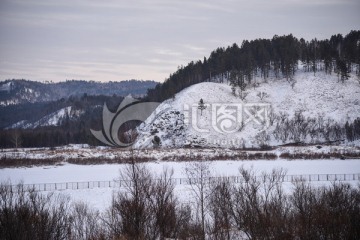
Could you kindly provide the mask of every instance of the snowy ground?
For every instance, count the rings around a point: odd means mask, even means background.
[[[146,159],[150,161],[183,161],[187,159],[202,159],[206,160],[231,159],[243,159],[242,155],[253,155],[257,153],[266,153],[274,155],[277,158],[282,158],[281,154],[287,153],[292,154],[321,154],[325,155],[340,154],[349,154],[360,155],[360,149],[359,147],[360,141],[357,141],[352,144],[342,145],[326,145],[290,146],[277,147],[271,150],[263,151],[247,151],[239,149],[205,148],[199,148],[145,149],[140,149],[132,151],[124,149],[120,149],[108,147],[90,147],[87,145],[70,145],[59,147],[53,149],[45,148],[29,148],[7,149],[1,149],[0,154],[0,160],[33,159],[44,159],[49,160],[53,159],[55,163],[61,161],[65,162],[70,159],[76,159],[80,165],[82,160],[90,162],[86,164],[96,164],[98,160],[114,159],[127,160],[132,157],[136,159]],[[94,162],[88,161],[89,159]]]
[[[69,164],[65,164],[60,166],[52,166],[25,168],[8,168],[0,169],[0,181],[11,180],[12,184],[22,181],[26,184],[43,183],[80,182],[89,181],[111,181],[119,178],[119,171],[125,167],[125,164],[78,165]],[[287,170],[287,174],[292,175],[319,174],[349,174],[360,173],[360,160],[352,159],[345,160],[272,160],[216,161],[212,161],[210,166],[213,176],[234,176],[238,175],[238,168],[242,166],[248,168],[252,168],[260,174],[262,171],[269,172],[275,168],[282,168]],[[119,189],[104,187],[106,188],[99,188],[75,190],[65,190],[57,192],[70,195],[74,201],[84,201],[93,207],[103,211],[110,205],[113,192]],[[155,162],[144,163],[152,173],[159,174],[166,168],[174,170],[173,178],[185,178],[184,168],[187,162],[164,162],[158,161]],[[177,195],[181,201],[185,202],[192,201],[189,198],[191,192],[188,185],[177,185],[175,189]],[[317,185],[330,184],[325,182],[312,183]],[[291,187],[291,183],[284,183],[289,190]],[[351,183],[355,185],[359,183],[356,181]]]

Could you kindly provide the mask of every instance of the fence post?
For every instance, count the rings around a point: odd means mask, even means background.
[[[77,181],[77,189],[79,189],[79,186]]]

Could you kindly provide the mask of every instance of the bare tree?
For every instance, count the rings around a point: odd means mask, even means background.
[[[125,188],[125,192],[119,192],[113,196],[112,204],[107,214],[105,221],[108,229],[109,235],[115,238],[138,239],[144,239],[146,236],[146,225],[149,215],[146,206],[146,198],[149,193],[151,185],[151,179],[150,174],[141,164],[135,164],[134,160],[122,171],[120,171],[120,184]]]
[[[270,126],[273,126],[275,122],[278,118],[278,116],[276,115],[272,106],[271,105],[268,113],[269,122]]]
[[[72,207],[70,218],[71,225],[70,226],[71,231],[70,232],[70,239],[79,240],[96,239],[100,240],[101,239],[106,239],[105,232],[102,226],[103,222],[101,222],[99,211],[95,211],[89,208],[89,206],[82,202],[76,202]]]
[[[295,79],[291,79],[291,81],[289,81],[290,84],[293,90],[294,90],[295,86],[297,82]]]
[[[211,234],[217,239],[228,239],[228,240],[232,239],[231,231],[232,229],[233,223],[231,215],[232,204],[231,200],[232,196],[232,191],[233,185],[225,178],[214,183],[211,188],[211,192],[209,202],[209,213],[212,219]]]
[[[176,238],[181,235],[186,234],[190,221],[191,211],[187,206],[180,206],[174,194],[174,182],[172,178],[173,171],[165,169],[163,173],[159,176],[153,176],[144,165],[132,162],[124,171],[121,171],[120,176],[121,185],[125,188],[125,192],[121,192],[114,196],[112,205],[109,211],[106,221],[110,234],[114,238],[137,239],[157,239]]]
[[[155,181],[153,184],[150,198],[151,204],[150,202],[151,213],[153,216],[153,226],[151,226],[153,230],[153,235],[155,239],[176,238],[185,230],[190,221],[190,209],[185,206],[181,206],[178,202],[177,198],[174,196],[174,192],[175,184],[173,180],[173,169],[170,170],[165,168],[160,176],[157,176]]]
[[[22,141],[22,139],[20,131],[18,129],[14,129],[12,132],[11,137],[11,141],[14,145],[15,148],[17,148],[21,147]]]
[[[197,211],[198,215],[197,217],[199,220],[201,227],[201,238],[205,240],[206,226],[206,219],[208,207],[208,198],[210,194],[210,179],[211,175],[210,166],[210,162],[200,161],[196,161],[192,162],[188,162],[185,167],[185,173],[188,179],[191,189],[194,194],[197,204],[199,211]]]

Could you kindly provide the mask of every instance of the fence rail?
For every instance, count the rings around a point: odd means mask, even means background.
[[[23,184],[24,188],[30,189],[34,189],[37,191],[47,191],[70,190],[88,189],[101,188],[118,188],[131,186],[131,182],[128,180],[113,180],[111,181],[98,181],[76,182],[50,183]],[[292,182],[296,180],[304,180],[310,182],[333,181],[360,181],[360,173],[356,173],[354,174],[319,174],[297,175],[286,175],[281,178],[280,182]],[[234,183],[240,183],[245,180],[240,176],[228,176],[226,177],[213,177],[202,179],[209,183],[211,183],[223,180],[228,181]],[[173,183],[176,185],[187,185],[199,183],[200,179],[176,178],[172,178]],[[13,187],[17,187],[14,184]]]

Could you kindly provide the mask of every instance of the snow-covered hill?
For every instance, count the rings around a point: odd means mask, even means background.
[[[11,129],[14,128],[33,129],[38,127],[51,126],[57,126],[61,125],[62,122],[66,120],[70,120],[74,119],[78,117],[82,114],[82,110],[75,110],[70,106],[61,109],[48,115],[43,117],[37,121],[35,122],[31,122],[24,120],[21,121],[14,124],[7,128]]]
[[[235,97],[229,84],[206,82],[191,86],[178,93],[175,97],[162,103],[155,112],[163,112],[151,120],[153,116],[138,128],[139,135],[135,144],[134,148],[147,148],[157,146],[159,141],[161,147],[184,147],[188,146],[225,147],[258,147],[262,145],[278,145],[286,143],[302,141],[311,143],[338,140],[343,132],[336,130],[360,116],[360,85],[356,76],[352,75],[345,83],[341,83],[336,75],[327,75],[323,72],[313,73],[298,71],[293,79],[297,82],[293,86],[285,79],[270,79],[266,82],[257,78],[259,86],[248,86],[246,91],[248,95],[244,100],[240,99],[237,90]],[[203,99],[206,108],[202,112],[198,108],[200,99]],[[328,134],[324,133],[324,129],[331,129]]]

